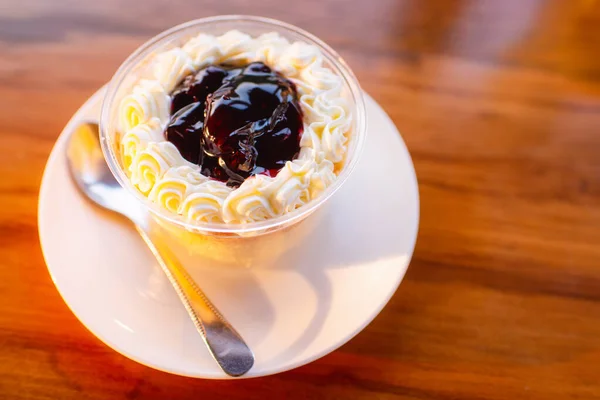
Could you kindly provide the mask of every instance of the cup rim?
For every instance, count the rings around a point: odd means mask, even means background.
[[[271,231],[298,222],[318,208],[340,188],[354,169],[363,150],[367,130],[366,117],[366,107],[363,92],[355,76],[345,61],[329,45],[310,33],[293,25],[274,19],[257,16],[243,15],[222,15],[191,20],[173,27],[160,33],[147,41],[135,50],[119,67],[109,83],[102,104],[100,116],[100,136],[101,148],[110,170],[121,186],[136,198],[152,215],[189,230],[216,233],[248,234]],[[280,31],[290,31],[309,43],[317,46],[338,75],[343,78],[354,101],[356,111],[353,117],[356,123],[353,138],[355,142],[352,156],[331,185],[315,199],[297,209],[274,218],[243,224],[234,224],[207,222],[192,222],[179,215],[164,209],[150,200],[135,188],[120,165],[108,129],[111,107],[118,90],[131,69],[159,43],[191,27],[220,22],[240,21],[253,22],[274,28]]]

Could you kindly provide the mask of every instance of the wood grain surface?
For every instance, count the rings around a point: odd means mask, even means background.
[[[0,399],[178,399],[195,398],[256,399],[600,399],[600,0],[312,0],[308,1],[164,0],[0,0]],[[38,190],[46,159],[56,138],[74,111],[108,79],[129,53],[148,38],[173,25],[197,17],[234,13],[261,15],[281,19],[313,32],[338,50],[354,70],[364,88],[381,104],[400,129],[414,160],[419,181],[422,217],[417,247],[406,278],[384,311],[357,337],[337,351],[309,365],[276,376],[240,381],[206,381],[173,376],[139,365],[106,347],[80,324],[63,303],[48,274],[39,246],[36,218]]]

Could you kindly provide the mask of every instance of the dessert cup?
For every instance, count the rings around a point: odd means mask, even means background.
[[[100,132],[102,149],[111,171],[122,186],[135,197],[150,216],[151,234],[159,240],[163,240],[171,246],[177,255],[188,260],[199,257],[237,265],[268,264],[286,251],[291,246],[296,245],[317,226],[318,218],[303,221],[322,207],[325,203],[347,180],[356,164],[365,140],[366,130],[366,114],[363,94],[357,81],[350,69],[335,51],[316,37],[296,27],[279,21],[259,17],[232,15],[206,18],[188,22],[170,29],[156,36],[137,49],[119,68],[110,82],[103,102],[100,121]],[[192,222],[155,204],[135,188],[124,170],[119,151],[118,106],[122,98],[130,93],[135,83],[149,75],[149,65],[155,55],[181,45],[191,38],[201,33],[220,35],[234,29],[255,36],[274,31],[291,42],[301,41],[318,47],[323,54],[324,64],[343,79],[342,95],[346,98],[352,119],[345,160],[334,182],[315,199],[293,211],[272,219],[242,224],[233,224],[209,222]]]

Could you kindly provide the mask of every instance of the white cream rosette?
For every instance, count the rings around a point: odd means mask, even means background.
[[[122,133],[127,133],[138,125],[146,122],[153,118],[157,118],[163,123],[168,122],[170,111],[170,97],[163,87],[158,81],[150,80],[142,80],[135,86],[134,86],[131,93],[123,98],[119,106],[119,125]]]

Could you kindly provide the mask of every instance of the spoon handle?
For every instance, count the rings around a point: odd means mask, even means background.
[[[237,331],[229,324],[176,259],[170,250],[163,244],[158,244],[152,241],[147,233],[143,228],[136,226],[138,231],[154,255],[185,307],[197,330],[202,336],[210,352],[225,373],[231,376],[240,376],[244,374],[254,365],[254,355]]]

